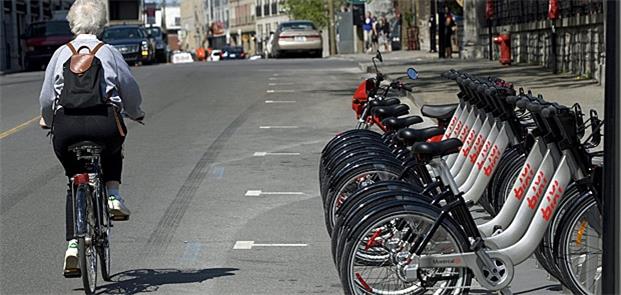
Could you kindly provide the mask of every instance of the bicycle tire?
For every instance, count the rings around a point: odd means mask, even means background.
[[[85,222],[84,227],[86,230],[85,235],[78,238],[78,257],[80,264],[81,276],[85,294],[94,294],[96,289],[97,277],[97,253],[95,245],[94,247],[95,235],[95,231],[93,227],[96,217],[93,211],[93,206],[92,195],[90,192],[90,188],[86,185],[80,185],[76,192],[76,203],[80,206],[84,206],[86,207],[77,209],[85,213],[86,219],[79,220],[76,222]],[[90,239],[90,243],[87,247],[87,240],[84,236],[89,236]]]
[[[100,211],[100,216],[99,221],[101,238],[99,247],[98,252],[100,261],[102,280],[109,282],[111,281],[111,274],[110,243],[109,243],[111,223],[111,218],[108,207],[105,188],[100,187],[100,195],[99,199]]]
[[[564,283],[564,278],[558,265],[556,259],[554,252],[554,245],[557,235],[560,235],[560,231],[559,224],[562,224],[565,215],[575,210],[574,203],[580,203],[583,198],[588,197],[584,194],[581,194],[573,181],[567,187],[563,196],[559,203],[555,213],[538,247],[535,252],[535,256],[539,262],[549,274],[556,278],[559,282]]]
[[[397,180],[403,170],[399,166],[383,165],[381,167],[375,166],[366,166],[366,165],[351,171],[341,179],[342,180],[335,185],[333,190],[329,190],[326,198],[324,214],[325,213],[326,224],[329,234],[331,234],[334,223],[334,213],[337,208],[338,202],[342,203],[347,202],[349,196],[355,193],[355,191],[368,185],[382,181],[389,180]],[[355,183],[362,177],[370,177],[374,179],[363,180],[359,183]],[[364,184],[369,181],[373,181],[370,184]],[[348,190],[349,187],[350,193],[345,195]]]
[[[571,290],[573,294],[597,294],[601,287],[601,268],[602,254],[601,247],[602,233],[601,229],[602,225],[602,219],[595,196],[591,194],[589,198],[583,198],[580,203],[575,203],[573,207],[577,209],[565,215],[564,222],[559,228],[560,232],[558,244],[556,245],[557,253],[557,261],[564,279],[565,286]],[[595,270],[591,270],[595,273],[594,281],[591,290],[587,290],[586,282],[581,282],[581,275],[577,274],[586,263],[588,268],[587,259],[595,259],[596,261],[590,266],[595,266]],[[578,259],[572,259],[572,243],[581,249],[578,253],[581,253]],[[591,253],[595,253],[593,258],[587,258],[587,250],[583,250],[589,248],[595,245],[595,249],[588,249]],[[583,266],[575,266],[571,263],[577,260]],[[574,236],[575,225],[580,225]],[[588,238],[597,240],[595,242],[589,241]],[[587,235],[587,241],[583,238]],[[582,246],[583,243],[588,245]],[[598,277],[598,270],[600,273]]]
[[[505,153],[499,162],[496,173],[494,174],[486,191],[487,195],[483,197],[488,200],[491,212],[487,211],[494,217],[501,209],[513,185],[517,179],[521,169],[526,161],[526,157],[520,149],[514,148],[505,152]]]
[[[356,291],[359,284],[367,293],[370,289],[374,291],[370,286],[368,281],[364,281],[360,273],[356,273],[354,267],[356,264],[356,253],[361,243],[364,243],[364,238],[375,229],[381,229],[380,226],[391,220],[409,216],[430,222],[431,223],[438,218],[440,210],[433,206],[428,204],[412,203],[412,205],[405,204],[378,211],[368,217],[348,239],[344,247],[339,265],[339,272],[341,276],[341,281],[345,294],[360,294]],[[455,221],[447,216],[440,225],[439,232],[446,232],[447,236],[451,238],[455,247],[458,252],[465,252],[469,245],[464,232]],[[463,293],[467,293],[472,277],[471,272],[466,268],[459,269],[460,274],[456,280],[458,284],[464,288]],[[442,293],[453,292],[456,290],[450,288]],[[408,288],[417,287],[414,284]]]

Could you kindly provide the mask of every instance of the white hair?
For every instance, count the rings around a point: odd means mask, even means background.
[[[75,35],[82,34],[92,34],[97,35],[101,33],[107,22],[107,8],[103,0],[76,0],[72,5],[67,16],[71,30]]]

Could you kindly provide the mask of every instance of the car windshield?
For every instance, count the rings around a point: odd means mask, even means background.
[[[106,29],[103,34],[103,40],[124,39],[128,39],[143,38],[143,36],[141,32],[138,28],[115,28],[111,29]]]
[[[161,29],[158,27],[151,27],[149,28],[145,28],[148,33],[155,38],[161,38]]]
[[[313,23],[307,22],[287,22],[289,23],[284,23],[280,25],[280,29],[281,31],[292,30],[316,30],[316,29]]]
[[[68,22],[47,22],[45,23],[39,23],[31,25],[29,36],[34,37],[59,36],[63,36],[72,35]]]

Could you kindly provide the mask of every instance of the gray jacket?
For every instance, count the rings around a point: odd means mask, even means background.
[[[111,102],[121,109],[125,114],[134,119],[144,117],[145,114],[140,107],[142,99],[139,87],[121,53],[113,47],[109,45],[105,45],[96,53],[96,57],[101,61],[104,72],[104,78],[102,82],[102,90],[105,97],[107,92],[112,94],[110,98]],[[51,124],[54,111],[60,107],[55,105],[54,102],[61,92],[64,86],[63,75],[63,65],[72,55],[71,51],[65,44],[55,51],[47,67],[39,99],[41,107],[41,113],[46,123]],[[96,36],[87,34],[79,34],[71,43],[76,49],[82,46],[87,46],[92,49],[100,42]]]

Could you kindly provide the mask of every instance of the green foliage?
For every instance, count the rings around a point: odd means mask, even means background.
[[[329,22],[327,7],[325,6],[326,2],[325,0],[286,0],[284,4],[284,8],[287,12],[290,18],[294,20],[308,20],[312,21],[315,25],[321,28],[326,28]]]

